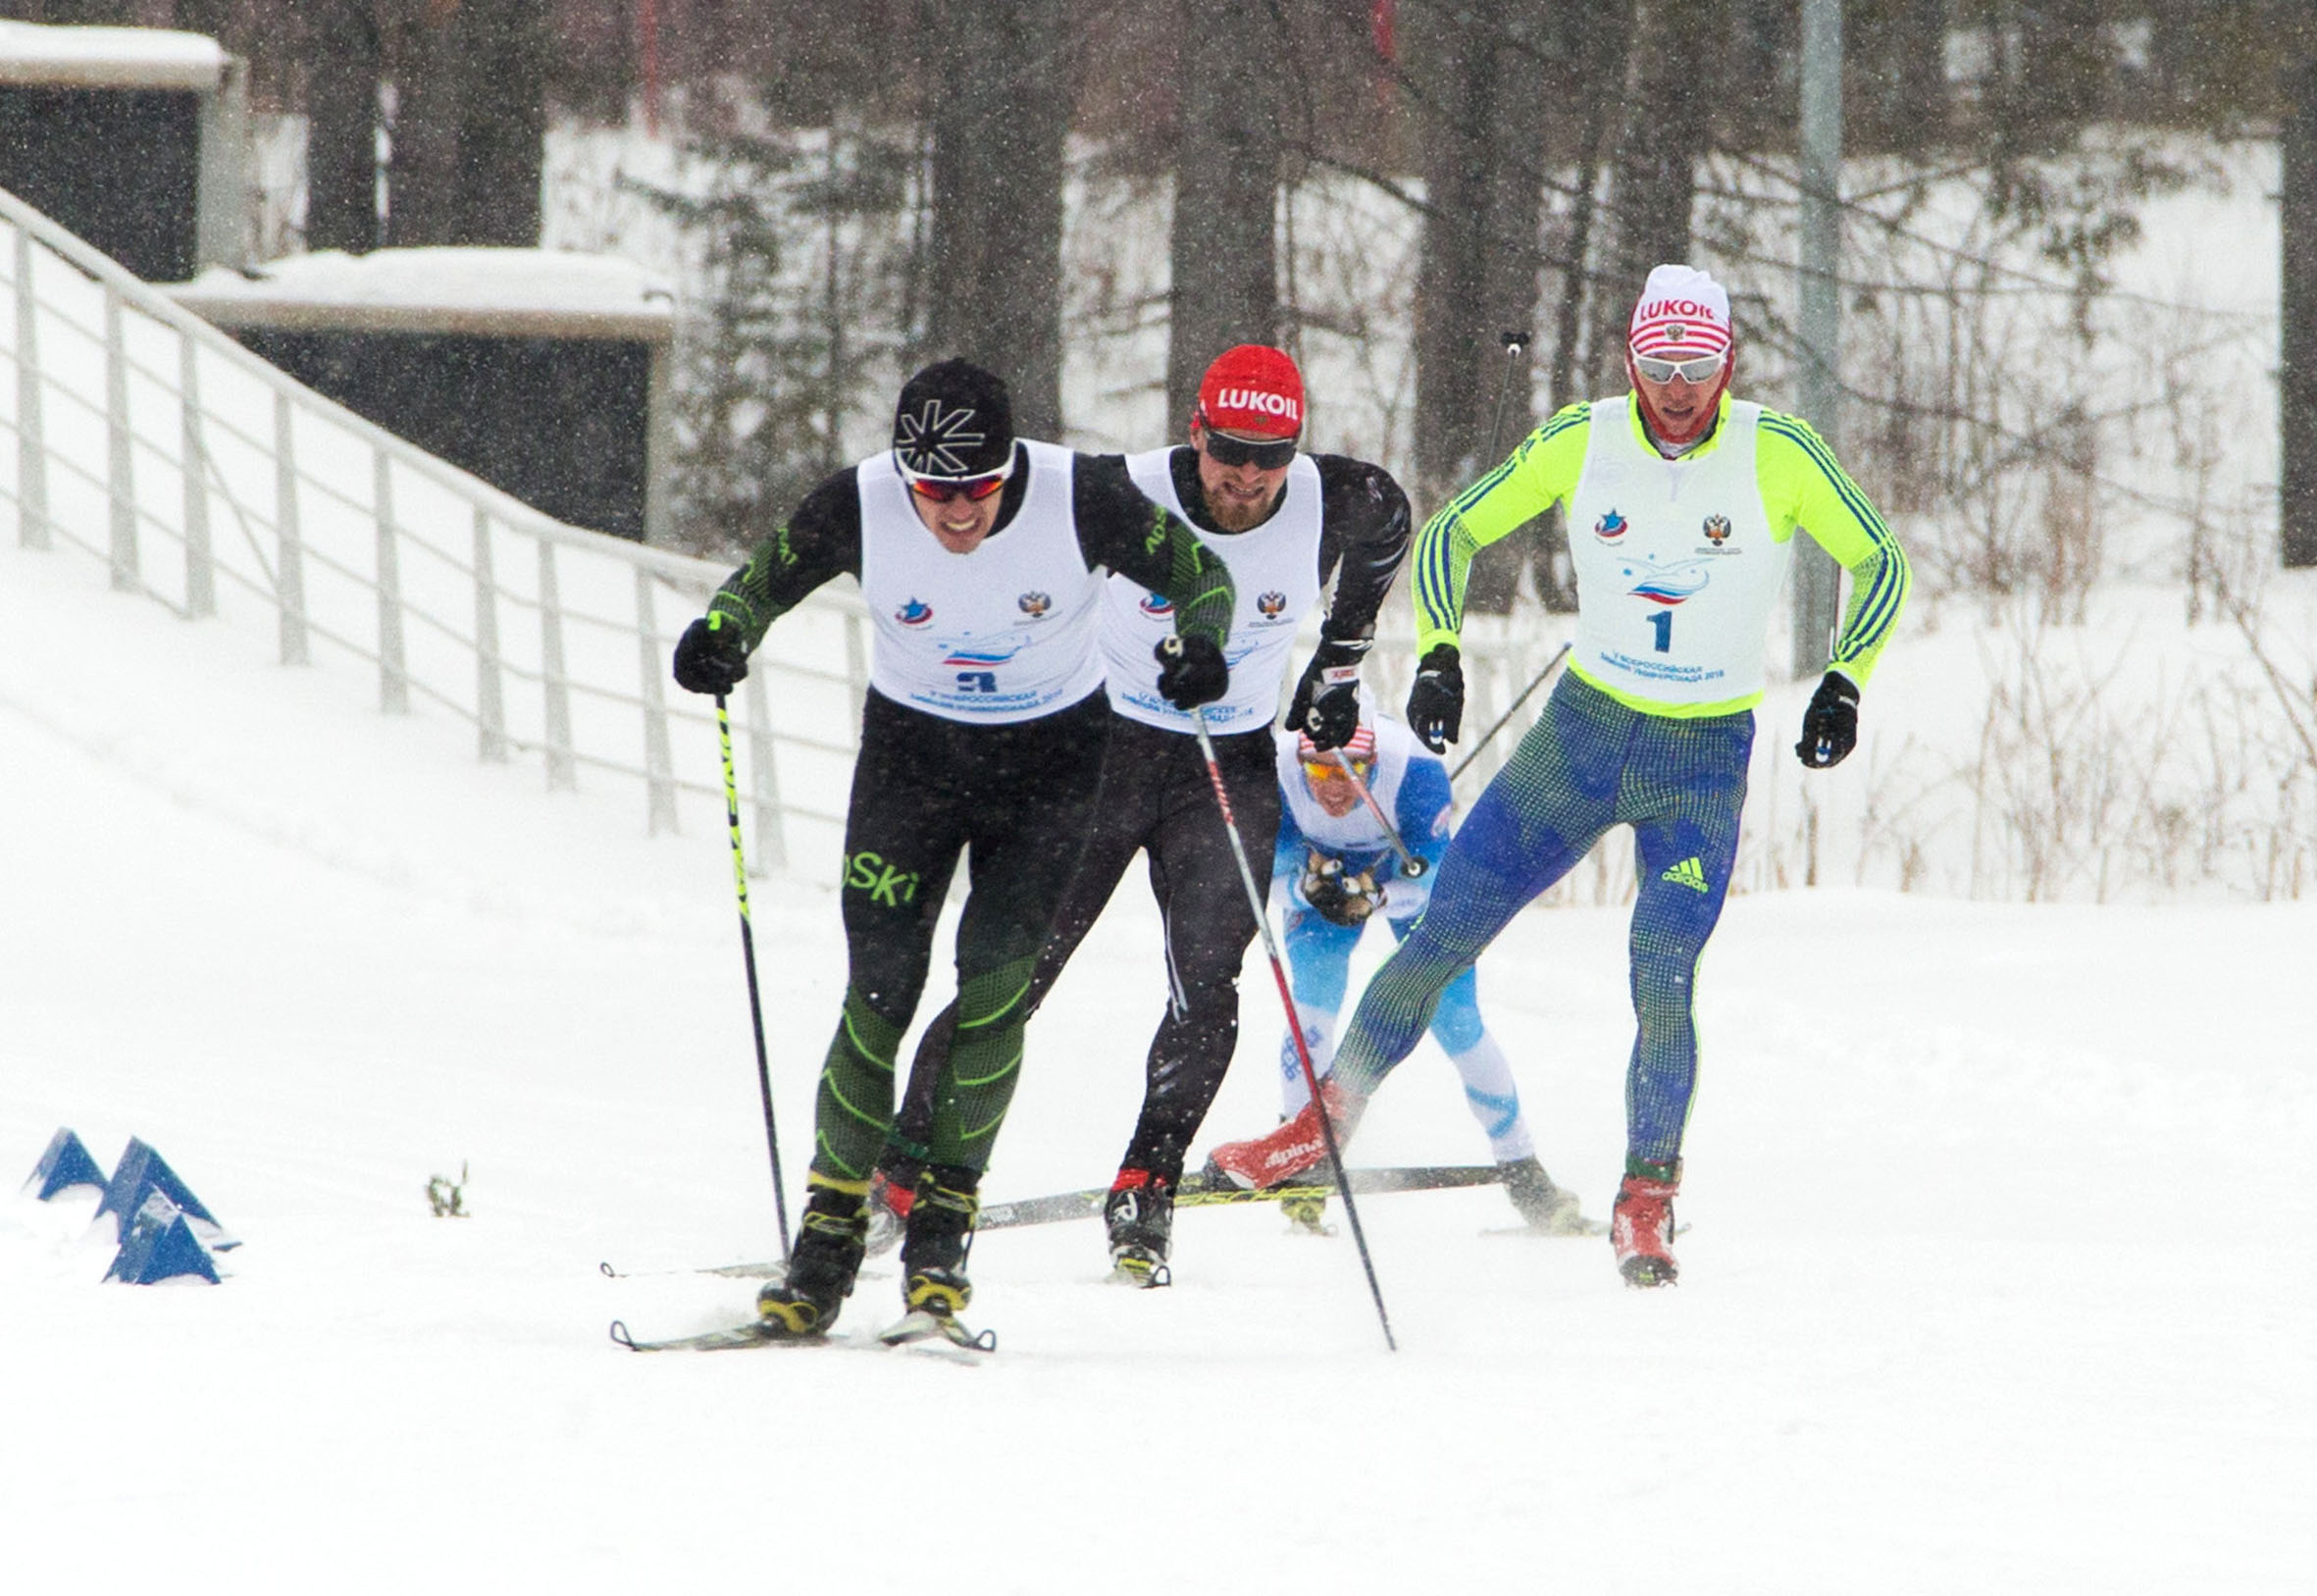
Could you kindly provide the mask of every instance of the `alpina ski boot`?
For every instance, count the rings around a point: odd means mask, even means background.
[[[806,1338],[825,1334],[850,1291],[864,1256],[867,1221],[864,1184],[831,1181],[815,1174],[808,1181],[810,1191],[784,1279],[761,1287],[756,1300],[762,1331],[777,1337]]]

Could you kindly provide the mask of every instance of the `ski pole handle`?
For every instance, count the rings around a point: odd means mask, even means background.
[[[1492,463],[1497,459],[1501,448],[1501,434],[1514,370],[1520,354],[1532,339],[1528,331],[1507,331],[1500,334],[1500,339],[1507,355],[1487,458]]]

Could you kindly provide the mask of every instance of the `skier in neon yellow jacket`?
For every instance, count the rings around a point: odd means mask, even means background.
[[[1340,1138],[1348,1136],[1375,1086],[1418,1042],[1443,992],[1523,905],[1572,867],[1613,824],[1634,826],[1638,888],[1630,938],[1632,998],[1639,1026],[1627,1069],[1628,1156],[1612,1221],[1619,1265],[1629,1284],[1658,1285],[1674,1279],[1672,1208],[1698,1057],[1691,993],[1696,964],[1720,913],[1735,855],[1771,617],[1797,532],[1806,533],[1850,573],[1852,592],[1828,669],[1805,713],[1797,756],[1813,769],[1836,765],[1856,745],[1858,695],[1902,611],[1911,578],[1899,543],[1819,436],[1803,421],[1728,396],[1735,353],[1726,292],[1702,270],[1665,265],[1653,271],[1629,323],[1627,397],[1570,405],[1423,527],[1413,560],[1420,662],[1408,722],[1434,749],[1458,738],[1464,699],[1458,645],[1467,578],[1475,552],[1557,504],[1565,504],[1579,609],[1570,665],[1536,723],[1482,795],[1444,857],[1427,913],[1370,983],[1341,1045],[1323,1100]],[[1216,1149],[1213,1164],[1247,1185],[1269,1185],[1309,1169],[1324,1153],[1314,1106],[1268,1136]]]

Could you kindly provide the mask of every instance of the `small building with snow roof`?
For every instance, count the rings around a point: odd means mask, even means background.
[[[669,367],[674,334],[674,292],[667,280],[625,258],[538,249],[430,247],[383,250],[355,257],[335,250],[289,257],[247,271],[214,269],[170,291],[175,299],[316,390],[561,521],[632,539],[664,542]]]
[[[207,264],[237,261],[245,250],[245,96],[241,65],[209,36],[166,29],[48,26],[0,21],[0,184],[150,283],[183,282]]]

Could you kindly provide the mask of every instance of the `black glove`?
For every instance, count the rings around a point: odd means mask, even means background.
[[[1838,671],[1826,672],[1804,714],[1800,740],[1794,749],[1805,767],[1827,769],[1841,762],[1856,747],[1859,693],[1857,687]]]
[[[1464,685],[1458,648],[1451,644],[1439,644],[1423,656],[1407,703],[1408,725],[1431,752],[1438,753],[1458,739],[1464,705]]]
[[[1347,873],[1343,860],[1313,851],[1309,852],[1307,867],[1300,884],[1304,898],[1323,918],[1340,926],[1352,927],[1364,924],[1379,905],[1382,897],[1370,872]]]
[[[1283,723],[1287,730],[1307,735],[1317,749],[1325,751],[1346,746],[1357,733],[1359,722],[1359,668],[1370,643],[1366,639],[1322,642],[1302,675]]]
[[[673,675],[679,686],[692,693],[718,695],[726,694],[748,675],[747,650],[739,623],[721,612],[714,612],[692,623],[679,640],[674,652]]]
[[[1189,711],[1221,698],[1228,687],[1228,669],[1221,647],[1213,639],[1203,634],[1170,637],[1155,646],[1154,653],[1159,664],[1158,691],[1159,695],[1178,710]]]

